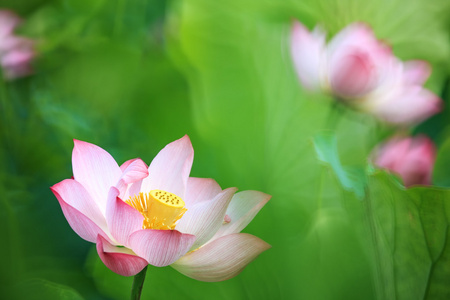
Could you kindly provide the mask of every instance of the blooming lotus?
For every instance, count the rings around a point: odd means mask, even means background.
[[[391,49],[376,38],[372,31],[367,25],[360,23],[351,24],[340,32],[327,44],[325,32],[318,26],[311,33],[300,22],[294,22],[291,34],[291,53],[298,76],[302,85],[311,90],[323,90],[357,109],[371,114],[386,122],[399,125],[420,122],[440,111],[442,101],[434,94],[422,86],[431,73],[429,65],[423,61],[415,61],[402,62],[392,54]]]
[[[374,163],[379,167],[387,169],[400,175],[407,187],[414,185],[427,185],[431,184],[431,180],[432,172],[436,156],[436,151],[433,143],[427,136],[420,136],[416,137],[394,137],[375,150],[374,155]]]
[[[121,275],[128,276],[135,275],[149,264],[160,267],[170,265],[175,269],[192,278],[204,281],[219,281],[228,279],[238,274],[244,267],[261,253],[271,247],[267,243],[252,235],[241,232],[270,198],[269,195],[256,191],[245,191],[237,193],[235,188],[222,189],[213,179],[189,177],[193,159],[193,150],[189,137],[185,136],[169,144],[154,158],[149,167],[140,159],[129,160],[119,166],[110,154],[96,145],[76,140],[72,155],[73,179],[67,179],[51,187],[61,206],[63,212],[72,229],[83,239],[95,243],[98,254],[105,265],[113,271]]]
[[[6,10],[0,10],[0,65],[2,66],[4,74],[3,74],[6,79],[13,79],[25,76],[32,73],[31,62],[35,55],[34,48],[34,42],[30,39],[18,36],[14,34],[14,30],[21,23],[21,19],[17,15],[10,11]]]

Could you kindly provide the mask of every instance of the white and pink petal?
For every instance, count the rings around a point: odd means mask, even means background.
[[[122,172],[124,172],[128,166],[132,164],[133,162],[137,160],[139,160],[143,161],[139,158],[133,158],[135,159],[130,159],[126,161],[120,165],[120,168]],[[147,168],[148,170],[148,165]]]
[[[431,74],[431,68],[429,64],[425,61],[415,60],[410,60],[412,61],[407,61],[403,63],[403,68],[404,84],[417,85],[421,85],[425,83],[425,82]]]
[[[159,267],[170,265],[182,256],[187,253],[192,246],[195,240],[195,236],[188,234],[184,234],[176,230],[162,230],[142,229],[131,234],[128,241],[131,249],[138,255],[146,260],[150,264]]]
[[[355,99],[371,91],[378,78],[374,72],[375,70],[369,56],[365,53],[356,51],[353,53],[348,53],[339,58],[338,60],[330,65],[329,76],[329,81],[332,91],[336,94],[345,99]]]
[[[102,261],[109,269],[118,274],[124,276],[132,276],[138,273],[148,265],[148,262],[144,259],[134,254],[130,249],[122,247],[116,247],[99,235],[97,239],[96,249]]]
[[[107,230],[106,221],[104,216],[96,202],[92,198],[86,190],[80,183],[75,180],[71,179],[66,179],[54,185],[50,188],[57,198],[62,200],[69,205],[83,214],[92,221],[98,226],[104,230]]]
[[[102,212],[105,212],[108,192],[111,186],[115,186],[122,174],[120,168],[112,156],[104,150],[96,145],[81,141],[74,140],[74,147],[72,155],[72,164],[74,179],[82,184],[86,189],[94,200],[99,206]]]
[[[433,115],[441,111],[443,104],[442,100],[430,91],[418,86],[407,86],[394,89],[388,94],[384,95],[383,99],[378,104],[372,111],[373,114],[379,118],[389,123],[397,125],[407,125],[419,123]]]
[[[110,191],[108,195],[108,200],[106,212],[106,220],[110,231],[112,235],[118,242],[121,245],[128,247],[128,239],[130,235],[134,232],[142,229],[144,218],[138,211],[123,201],[119,197],[119,192],[117,188],[111,187]]]
[[[187,210],[177,225],[176,229],[182,232],[195,235],[196,240],[192,247],[192,250],[198,248],[212,238],[217,231],[222,226],[227,208],[233,196],[237,189],[235,188],[228,188],[216,196],[213,200],[209,201],[201,202]]]
[[[183,199],[188,209],[194,205],[198,203],[211,200],[219,194],[222,190],[220,186],[214,179],[206,178],[189,177],[186,190],[185,196]]]
[[[271,196],[267,194],[257,191],[243,191],[234,195],[230,203],[226,212],[226,219],[223,224],[211,240],[213,240],[221,237],[227,235],[240,232],[249,224],[264,205],[270,200]]]
[[[252,261],[260,254],[271,247],[268,243],[252,235],[243,233],[239,233],[222,237],[194,251],[187,254],[171,265],[174,269],[187,276],[200,281],[213,282],[221,281],[229,279],[237,275]]]
[[[373,31],[369,25],[361,22],[357,22],[349,25],[342,30],[336,35],[333,38],[328,44],[328,53],[330,59],[339,58],[342,54],[360,52],[366,53],[375,64],[382,64],[389,61],[393,57],[391,48],[381,41],[377,39]]]
[[[184,196],[186,187],[192,165],[194,152],[189,138],[186,134],[184,137],[169,144],[158,153],[151,163],[148,170],[149,176],[142,180],[141,191],[148,192],[155,189],[163,190],[174,194],[184,199]]]
[[[57,193],[55,193],[60,205],[64,215],[72,229],[82,238],[90,242],[95,243],[99,234],[110,242],[110,243],[117,244],[114,240],[108,233],[103,230],[90,219],[85,215],[70,205],[65,202]]]
[[[302,85],[311,90],[316,90],[320,88],[321,82],[321,74],[324,63],[325,47],[325,33],[318,27],[311,32],[299,22],[295,21],[292,27],[291,34],[291,54],[297,74]]]
[[[116,185],[117,189],[121,192],[119,196],[121,199],[127,199],[130,195],[128,189],[129,185],[135,182],[139,181],[148,176],[148,166],[140,159],[134,159],[126,162],[120,167],[123,172],[119,180]],[[135,194],[130,194],[133,195]]]

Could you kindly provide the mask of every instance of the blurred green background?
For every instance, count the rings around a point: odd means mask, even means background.
[[[273,245],[236,277],[225,282],[203,283],[186,277],[171,268],[149,267],[142,299],[192,299],[450,299],[450,252],[448,227],[450,218],[450,164],[449,109],[410,130],[429,135],[440,149],[433,182],[441,187],[404,189],[395,177],[367,166],[367,158],[374,146],[395,131],[370,117],[344,108],[336,111],[329,96],[302,91],[292,66],[289,50],[289,36],[292,19],[298,19],[311,29],[319,22],[332,35],[353,21],[364,21],[372,26],[377,36],[392,46],[394,53],[402,59],[425,59],[433,65],[433,74],[426,86],[448,102],[450,70],[450,3],[445,0],[334,0],[222,0],[130,0],[1,0],[0,7],[13,10],[25,20],[17,33],[38,40],[38,52],[32,76],[1,83],[0,214],[0,289],[4,299],[128,299],[133,279],[117,275],[105,267],[98,257],[94,245],[79,238],[71,229],[49,187],[71,175],[71,154],[74,138],[94,143],[111,153],[119,164],[137,156],[148,163],[168,143],[188,133],[194,146],[195,158],[191,176],[214,178],[223,188],[235,186],[242,190],[255,189],[271,194],[272,198],[244,231],[255,235]]]

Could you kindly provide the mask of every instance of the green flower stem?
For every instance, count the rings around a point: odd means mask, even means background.
[[[144,269],[134,276],[134,278],[131,293],[131,300],[138,300],[141,298],[141,294],[148,266],[147,265]]]
[[[342,116],[343,110],[342,104],[339,102],[343,101],[335,97],[335,99],[331,105],[326,122],[326,128],[333,130],[336,130],[340,120]]]

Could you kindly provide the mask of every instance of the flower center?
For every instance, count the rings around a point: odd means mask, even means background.
[[[143,229],[149,229],[172,230],[175,228],[177,222],[187,210],[184,202],[181,198],[169,192],[161,190],[153,190],[148,193],[140,193],[130,198],[125,202],[140,212],[144,216]]]

